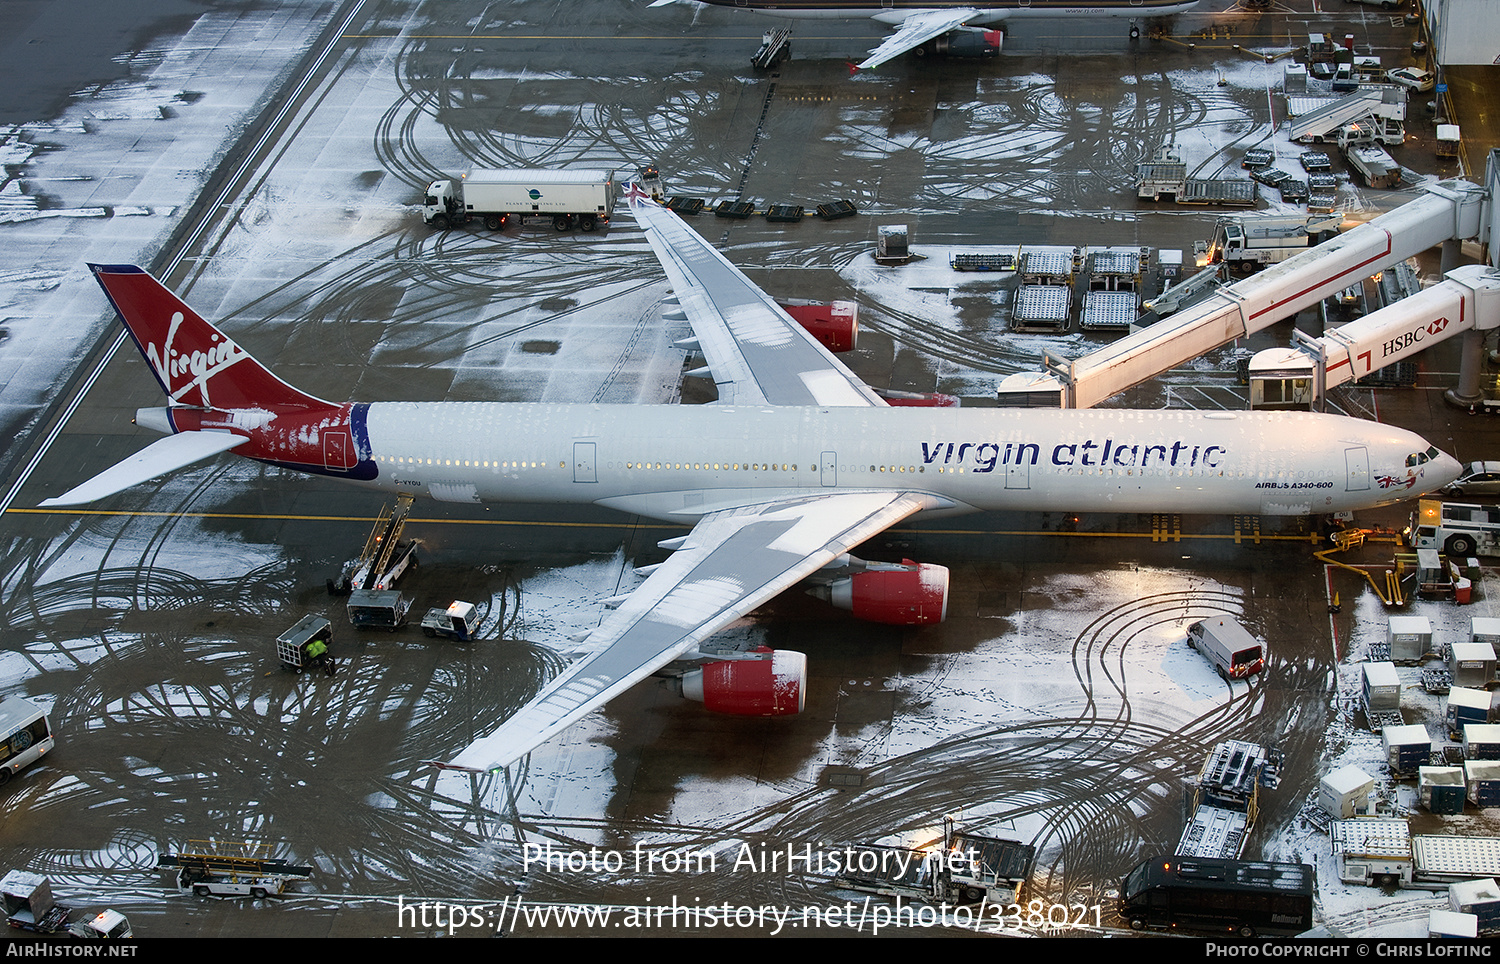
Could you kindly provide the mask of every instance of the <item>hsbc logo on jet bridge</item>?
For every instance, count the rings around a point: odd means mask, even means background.
[[[1411,350],[1422,342],[1429,335],[1438,335],[1447,328],[1450,321],[1447,317],[1442,317],[1424,326],[1420,326],[1383,344],[1383,357]]]
[[[1064,467],[1080,466],[1124,468],[1173,467],[1191,468],[1195,467],[1218,468],[1228,450],[1218,445],[1203,446],[1180,441],[1169,444],[1122,443],[1111,439],[1100,441],[1091,439],[1078,443],[1059,443],[1051,447],[1049,464]],[[922,442],[921,447],[923,465],[964,467],[975,473],[992,473],[999,465],[1036,466],[1042,459],[1042,445],[1037,443],[1004,442]]]

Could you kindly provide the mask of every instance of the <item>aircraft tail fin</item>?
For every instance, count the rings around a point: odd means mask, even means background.
[[[138,265],[88,265],[120,317],[168,398],[174,405],[224,409],[300,406],[327,406],[332,404],[302,392],[278,378]]]

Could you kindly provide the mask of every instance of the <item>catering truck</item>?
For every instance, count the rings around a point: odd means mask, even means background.
[[[1209,241],[1194,243],[1199,267],[1221,263],[1247,273],[1261,267],[1279,263],[1341,232],[1342,215],[1313,214],[1309,215],[1258,215],[1236,218],[1221,218],[1216,223],[1213,237]]]
[[[428,185],[422,208],[424,222],[438,231],[480,219],[488,230],[498,231],[513,223],[550,222],[557,231],[606,229],[615,204],[614,172],[598,170],[486,169],[472,168],[460,179],[437,179]]]

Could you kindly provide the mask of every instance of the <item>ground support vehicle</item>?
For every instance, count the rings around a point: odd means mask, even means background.
[[[1371,188],[1393,188],[1401,183],[1402,178],[1400,165],[1381,147],[1372,144],[1350,145],[1345,150],[1345,157],[1351,169]]]
[[[917,899],[933,903],[965,904],[983,901],[1002,908],[1017,902],[1035,861],[1036,848],[1030,844],[953,829],[952,822],[945,819],[943,847],[921,850],[873,845],[853,845],[840,855],[842,864],[836,883],[866,893]]]
[[[1500,871],[1500,838],[1411,834],[1409,821],[1398,818],[1357,817],[1351,820],[1337,821],[1330,827],[1330,838],[1340,878],[1345,883],[1433,890],[1442,890],[1456,882],[1496,876]]]
[[[751,59],[752,66],[762,69],[770,69],[791,57],[791,46],[792,30],[788,27],[765,32],[762,43]]]
[[[1278,750],[1242,741],[1226,741],[1215,746],[1208,755],[1194,785],[1194,812],[1177,845],[1177,855],[1224,859],[1238,859],[1258,814],[1260,788],[1275,789],[1279,784],[1283,755]]]
[[[431,608],[424,616],[421,622],[422,632],[429,637],[443,636],[458,641],[470,641],[478,627],[479,621],[474,603],[454,600],[447,608]]]
[[[346,563],[337,579],[328,580],[329,595],[345,595],[358,590],[387,590],[394,586],[405,572],[417,566],[416,540],[403,541],[401,537],[414,499],[408,495],[399,496],[394,506],[383,506],[360,554]]]
[[[498,170],[471,168],[461,179],[436,179],[428,185],[422,207],[423,221],[438,231],[479,219],[491,231],[501,230],[514,220],[522,224],[549,221],[558,232],[576,228],[588,232],[607,227],[616,201],[613,171],[520,169]]]
[[[1169,144],[1158,148],[1150,160],[1138,164],[1136,170],[1137,198],[1157,201],[1166,200],[1184,204],[1237,206],[1253,206],[1256,199],[1255,185],[1245,180],[1224,178],[1190,178],[1187,173],[1187,166],[1176,151]]]
[[[377,591],[373,590],[360,590],[350,594],[347,609],[350,623],[358,629],[382,629],[393,632],[406,624],[412,601],[398,590]]]
[[[38,705],[23,697],[11,696],[0,702],[0,785],[4,785],[20,770],[39,759],[54,748],[55,742],[46,712]]]
[[[310,613],[276,639],[278,660],[283,668],[300,673],[316,665],[332,665],[329,651],[332,641],[332,624],[327,618]]]
[[[1436,500],[1419,500],[1418,509],[1403,534],[1412,549],[1439,549],[1449,556],[1462,558],[1473,555],[1500,556],[1500,507],[1440,502]]]
[[[375,628],[393,631],[405,624],[411,604],[409,599],[393,588],[398,579],[417,564],[415,540],[402,541],[401,536],[414,499],[408,495],[401,495],[393,507],[385,506],[375,522],[362,553],[346,565],[338,580],[329,580],[329,593],[349,595],[347,611],[351,624],[360,629]]]
[[[289,881],[303,879],[312,876],[312,868],[292,865],[283,859],[271,858],[269,845],[207,840],[188,842],[198,848],[190,852],[158,855],[158,868],[176,868],[175,885],[181,893],[202,896],[250,897],[256,899],[282,895]]]
[[[1216,223],[1213,237],[1208,241],[1195,244],[1200,266],[1223,263],[1246,272],[1262,266],[1279,263],[1339,233],[1342,221],[1341,215],[1312,214],[1306,215],[1221,218]]]
[[[0,881],[0,899],[9,927],[34,933],[54,935],[67,934],[76,938],[95,939],[110,938],[123,939],[133,937],[128,919],[117,911],[107,910],[84,914],[75,920],[70,920],[73,913],[70,907],[54,903],[48,878],[22,871],[10,871]]]
[[[1316,871],[1310,865],[1227,860],[1165,855],[1147,859],[1126,875],[1119,889],[1118,910],[1132,929],[1182,929],[1237,934],[1244,937],[1269,934],[1295,935],[1311,928]]]
[[[1225,615],[1198,621],[1190,625],[1187,632],[1189,645],[1206,657],[1219,675],[1226,680],[1241,680],[1260,672],[1265,664],[1263,646],[1238,621]]]

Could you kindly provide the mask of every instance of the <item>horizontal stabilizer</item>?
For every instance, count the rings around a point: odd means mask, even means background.
[[[155,442],[137,454],[113,466],[60,496],[40,502],[42,507],[86,504],[114,494],[122,490],[230,450],[248,441],[246,437],[229,433],[191,431],[169,436]]]

